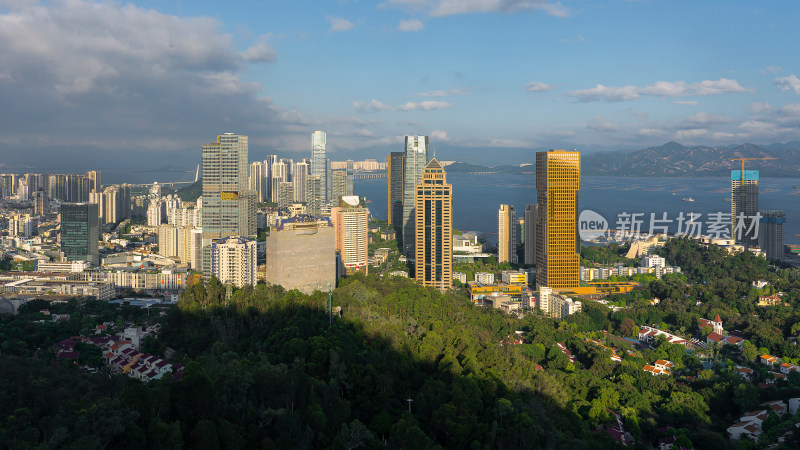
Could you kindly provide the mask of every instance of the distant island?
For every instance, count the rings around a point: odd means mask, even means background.
[[[800,177],[800,142],[762,146],[747,143],[729,147],[685,146],[675,142],[669,142],[661,146],[631,151],[621,151],[586,153],[582,155],[582,174],[589,176],[642,176],[665,177],[705,177],[728,176],[731,170],[740,167],[740,163],[730,159],[739,158],[777,158],[770,160],[748,161],[745,168],[759,170],[761,175],[767,177]],[[447,166],[447,171],[453,173],[476,172],[493,172],[514,174],[535,173],[535,165],[515,166],[511,165],[491,166],[484,166],[461,162],[457,162]]]

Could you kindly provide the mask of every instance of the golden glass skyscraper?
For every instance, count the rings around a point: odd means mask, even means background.
[[[427,286],[431,286],[443,291],[452,287],[452,185],[446,183],[446,174],[439,162],[434,158],[425,167],[422,173],[422,182],[415,187],[415,278],[417,282]]]
[[[536,152],[536,186],[537,190],[536,247],[537,285],[550,287],[555,290],[567,290],[579,286],[579,254],[580,244],[577,233],[578,205],[578,192],[580,188],[580,153],[576,151],[552,150],[545,152]]]

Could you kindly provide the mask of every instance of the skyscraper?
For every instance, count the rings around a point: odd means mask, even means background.
[[[753,223],[758,210],[758,188],[759,172],[756,170],[731,170],[731,237],[738,244],[744,245],[748,247],[758,245],[756,234],[758,225]],[[744,180],[741,179],[744,174]]]
[[[416,186],[415,193],[415,230],[416,234],[415,259],[415,278],[417,282],[427,286],[431,286],[443,291],[452,287],[452,186],[446,183],[446,173],[437,160],[433,158],[424,168],[421,183]]]
[[[422,181],[424,168],[428,162],[429,140],[427,136],[410,135],[405,137],[404,171],[402,215],[402,224],[403,254],[408,257],[413,256],[415,252],[415,247],[414,243],[415,235],[415,217],[414,213],[416,192],[416,188]]]
[[[516,213],[513,205],[509,205],[501,204],[498,213],[498,263],[508,262],[514,264],[518,262],[516,253],[517,241],[517,226]]]
[[[85,176],[90,180],[90,192],[101,192],[102,188],[101,179],[101,171],[88,171]]]
[[[254,209],[255,203],[255,194],[247,190],[248,180],[248,136],[226,133],[217,137],[217,142],[202,146],[203,188],[203,225],[204,239],[213,241],[228,236],[242,236],[254,238],[256,234]]]
[[[784,211],[774,210],[762,211],[759,226],[758,240],[760,249],[765,252],[767,259],[780,261],[784,259],[784,239],[783,235],[786,219],[786,215]]]
[[[343,269],[338,272],[350,275],[356,272],[368,273],[368,222],[369,210],[361,206],[357,196],[344,196],[340,199],[339,206],[331,209],[331,219],[335,232],[335,248],[340,257],[340,262]]]
[[[557,291],[570,289],[579,286],[579,242],[577,238],[578,194],[580,187],[580,153],[576,151],[552,150],[545,152],[536,152],[536,179],[538,215],[536,225],[537,285],[549,287]]]
[[[524,263],[527,265],[532,265],[536,263],[536,232],[537,210],[537,204],[527,204],[524,215],[525,225],[524,231],[525,235],[524,244]]]
[[[66,203],[61,206],[60,212],[61,216],[61,249],[67,261],[84,260],[91,262],[94,266],[99,265],[99,250],[98,243],[100,236],[98,205],[87,203]]]
[[[328,162],[326,156],[326,132],[317,130],[312,133],[312,150],[311,175],[319,177],[320,181],[320,197],[323,202],[327,202],[328,198],[327,194],[329,189],[327,184],[328,176]]]
[[[308,181],[306,191],[306,208],[309,215],[316,216],[321,215],[322,204],[321,191],[321,181],[319,177],[313,175],[308,177]]]
[[[388,155],[387,162],[387,221],[389,225],[394,225],[395,230],[399,232],[402,224],[403,204],[404,163],[405,152],[392,152]]]

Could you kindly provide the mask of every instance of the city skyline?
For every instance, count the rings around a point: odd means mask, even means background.
[[[66,3],[3,2],[0,8],[0,54],[7,63],[0,71],[0,91],[10,107],[0,115],[4,139],[3,162],[14,170],[42,161],[106,168],[124,164],[173,166],[185,160],[197,161],[193,153],[206,129],[233,130],[252,136],[251,148],[261,153],[302,154],[308,152],[307,133],[315,129],[329,130],[331,159],[379,158],[411,132],[431,136],[442,159],[475,148],[502,152],[538,148],[624,149],[642,148],[674,140],[687,144],[721,145],[744,142],[767,143],[800,140],[800,69],[783,42],[791,42],[796,3],[782,2],[754,6],[747,2],[728,2],[724,14],[711,4],[672,5],[661,2],[462,2],[392,0],[376,4],[342,2],[322,7],[307,4],[228,6],[222,11],[209,1],[178,6],[146,2],[102,3],[86,0]],[[407,65],[414,60],[428,61],[408,76]],[[311,63],[331,68],[323,72],[307,69]],[[477,29],[492,33],[464,32]]]

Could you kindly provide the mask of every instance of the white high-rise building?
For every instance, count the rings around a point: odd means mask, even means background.
[[[328,169],[329,165],[326,156],[326,132],[317,130],[312,133],[312,147],[311,170],[311,175],[319,177],[320,181],[320,196],[323,203],[328,202]]]
[[[256,161],[250,163],[249,169],[248,188],[256,193],[256,198],[259,203],[263,203],[265,199],[265,183],[266,177],[263,162]]]
[[[158,225],[158,254],[165,257],[178,257],[178,228],[172,225],[167,224]]]
[[[272,172],[271,183],[271,195],[270,202],[279,203],[279,191],[280,183],[287,182],[288,180],[288,167],[283,161],[279,161],[272,164],[271,174]]]
[[[162,224],[162,211],[161,204],[160,200],[156,199],[151,199],[148,206],[147,211],[147,222],[148,226],[156,227]]]
[[[218,278],[222,284],[234,286],[240,288],[246,285],[256,285],[257,242],[238,236],[233,236],[220,239],[211,245],[211,273]]]
[[[308,177],[310,176],[311,168],[310,163],[305,160],[295,163],[293,181],[293,192],[294,196],[293,200],[296,202],[305,202],[307,197],[306,192],[308,181]]]

